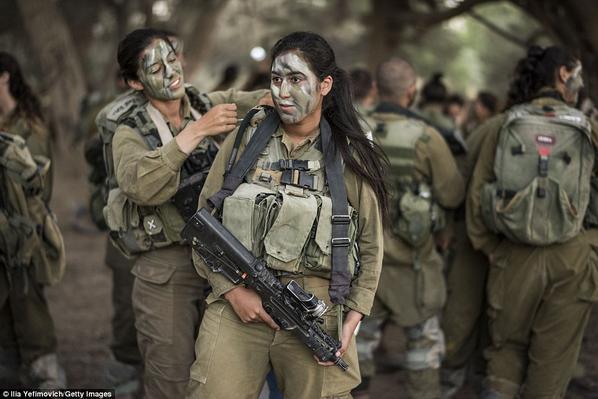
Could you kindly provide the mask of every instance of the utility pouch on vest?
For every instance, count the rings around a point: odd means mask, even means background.
[[[174,243],[165,234],[162,220],[152,207],[140,207],[128,199],[120,188],[110,190],[108,197],[107,205],[104,209],[104,214],[106,222],[110,230],[110,239],[125,256],[132,257],[137,254],[148,251],[153,248],[158,248],[165,247]]]
[[[576,110],[563,105],[551,107],[541,107],[529,104],[513,108],[499,134],[494,166],[496,181],[487,184],[482,188],[481,199],[482,216],[487,227],[497,233],[502,233],[511,241],[534,245],[546,245],[569,240],[580,232],[590,197],[590,181],[594,160],[594,151],[591,143],[589,125],[584,115]]]
[[[223,225],[240,241],[257,256],[262,257],[272,269],[293,273],[301,272],[328,277],[332,268],[331,257],[332,203],[329,197],[317,194],[299,197],[282,192],[276,193],[257,184],[242,183],[232,196],[227,197],[224,202],[223,213]],[[357,214],[352,207],[348,207],[351,217],[346,221],[349,225],[349,272],[354,275],[358,261],[357,249],[355,243],[357,231]]]
[[[444,226],[444,212],[438,205],[434,203],[431,196],[431,192],[427,184],[423,183],[419,183],[417,190],[408,189],[403,192],[398,201],[398,211],[396,215],[393,219],[392,228],[393,233],[415,248],[425,244],[434,231],[441,230]]]

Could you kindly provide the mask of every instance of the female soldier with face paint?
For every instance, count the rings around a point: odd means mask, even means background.
[[[387,212],[387,192],[383,180],[385,167],[381,150],[367,139],[361,129],[352,101],[347,74],[336,65],[333,51],[323,38],[313,33],[295,32],[279,40],[272,49],[271,88],[275,109],[261,109],[253,117],[241,140],[237,161],[243,159],[244,151],[263,121],[276,120],[264,150],[260,152],[242,183],[222,204],[222,223],[258,257],[263,257],[274,274],[284,283],[294,280],[306,290],[331,305],[323,317],[324,329],[343,343],[338,353],[349,365],[348,372],[315,360],[311,351],[290,331],[282,331],[264,309],[260,297],[253,289],[234,285],[222,275],[213,272],[197,257],[193,258],[199,272],[207,277],[212,287],[196,346],[197,359],[192,368],[189,398],[208,398],[257,397],[268,371],[272,368],[285,398],[350,397],[350,392],[360,381],[354,337],[355,330],[363,315],[368,314],[373,302],[382,260],[382,221]],[[330,189],[333,185],[344,187],[349,205],[349,245],[345,254],[352,282],[345,292],[334,291],[334,284],[331,237],[332,222]],[[213,197],[223,186],[223,173],[231,157],[236,135],[231,135],[224,143],[214,163],[200,197],[200,208],[214,203]],[[341,173],[334,182],[327,179],[326,157],[336,157]],[[339,325],[338,318],[342,308],[344,322]]]
[[[114,241],[124,252],[139,255],[132,270],[135,277],[132,295],[139,346],[144,362],[144,394],[146,398],[183,398],[189,376],[189,368],[194,359],[193,347],[200,318],[200,306],[204,298],[204,283],[194,270],[189,247],[181,244],[179,233],[184,224],[184,211],[177,201],[184,181],[205,172],[217,148],[212,136],[231,131],[237,125],[236,104],[221,104],[209,108],[210,102],[200,95],[192,95],[186,90],[182,66],[168,37],[164,32],[152,29],[140,29],[132,32],[120,43],[117,56],[122,75],[131,88],[142,93],[148,101],[138,104],[126,115],[120,119],[112,140],[113,171],[108,170],[109,180],[114,180],[104,213]],[[197,202],[191,197],[182,200]]]
[[[563,398],[576,361],[592,305],[598,298],[598,265],[595,255],[597,215],[594,169],[597,131],[579,110],[572,108],[583,85],[579,60],[560,47],[540,48],[535,45],[517,65],[509,93],[510,108],[479,127],[485,137],[470,184],[467,205],[467,226],[472,245],[489,256],[490,265],[487,286],[487,299],[491,344],[486,350],[487,372],[482,399],[514,398]]]

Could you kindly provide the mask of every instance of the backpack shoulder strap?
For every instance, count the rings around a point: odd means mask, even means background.
[[[330,125],[323,116],[320,123],[320,133],[324,155],[325,171],[332,203],[332,237],[331,241],[332,251],[332,268],[329,292],[332,303],[337,304],[344,304],[350,291],[351,275],[348,265],[348,250],[351,243],[348,237],[348,230],[351,219],[348,213],[348,203],[344,177],[343,165],[340,153],[334,146]]]
[[[281,120],[272,107],[264,107],[266,113],[266,117],[259,125],[257,129],[251,138],[239,160],[236,163],[236,157],[243,137],[252,118],[261,108],[254,108],[246,115],[241,124],[235,138],[235,142],[227,166],[222,187],[218,192],[208,199],[208,202],[212,208],[221,211],[224,200],[233,193],[242,182],[247,173],[268,143],[272,135],[278,127]]]

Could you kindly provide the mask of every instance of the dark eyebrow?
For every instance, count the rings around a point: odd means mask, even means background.
[[[307,76],[303,73],[298,71],[290,71],[290,72],[286,74],[279,71],[273,70],[270,73],[278,76],[282,76],[284,75],[289,76],[298,75],[305,78]]]

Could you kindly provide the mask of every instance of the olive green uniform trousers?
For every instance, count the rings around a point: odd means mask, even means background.
[[[563,398],[577,360],[585,328],[589,318],[592,303],[598,300],[598,265],[596,253],[596,230],[582,234],[565,243],[541,247],[536,247],[517,244],[504,240],[492,254],[487,289],[489,324],[492,345],[484,352],[488,362],[486,388],[500,394],[502,398],[515,398],[520,391],[523,399],[544,399]]]
[[[208,305],[202,323],[196,345],[197,358],[191,370],[191,381],[187,398],[196,399],[221,399],[226,398],[245,399],[254,399],[258,397],[269,370],[273,369],[278,385],[285,399],[351,398],[350,391],[361,382],[354,337],[351,341],[343,358],[349,364],[349,369],[345,372],[334,366],[327,367],[318,365],[313,356],[313,352],[300,341],[292,331],[275,331],[263,323],[255,323],[243,324],[227,301],[219,300]],[[329,280],[321,278],[308,276],[294,279],[303,287],[330,305],[328,293]],[[323,317],[324,321],[323,328],[334,337],[338,337],[337,307],[332,307]],[[284,284],[289,281],[282,279]]]
[[[132,293],[134,278],[131,270],[136,260],[126,258],[108,239],[107,242],[105,256],[105,264],[111,269],[113,286],[112,291],[113,314],[112,325],[113,338],[110,346],[114,356],[118,361],[129,364],[136,365],[141,363],[141,355],[138,348],[135,325],[135,320],[132,303]]]
[[[146,399],[166,399],[183,398],[189,381],[189,371],[194,359],[194,350],[195,340],[201,319],[201,309],[205,296],[206,281],[199,277],[192,263],[190,247],[174,245],[166,248],[154,250],[141,254],[137,259],[133,268],[135,279],[132,295],[138,344],[144,361],[144,394]]]
[[[475,373],[483,373],[485,368],[482,356],[482,351],[488,343],[485,290],[488,271],[488,261],[483,252],[474,249],[467,235],[464,221],[456,221],[455,226],[455,244],[453,250],[454,254],[447,279],[448,294],[442,324],[446,342],[446,353],[442,366],[451,369],[463,369],[470,361]]]
[[[441,359],[444,353],[444,336],[440,328],[438,316],[445,302],[446,294],[442,259],[436,251],[432,250],[420,258],[417,264],[394,264],[384,263],[371,315],[363,320],[357,338],[360,365],[363,377],[371,377],[375,374],[374,353],[380,342],[382,327],[386,322],[391,321],[397,325],[403,327],[407,341],[407,349],[405,359],[407,393],[409,398],[418,399],[440,399],[440,382],[439,371]]]
[[[21,365],[24,371],[36,359],[44,355],[56,352],[57,342],[53,323],[44,293],[44,287],[35,281],[33,267],[15,269],[9,272],[5,265],[0,265],[0,359],[5,367],[9,363],[13,363],[15,370]]]

